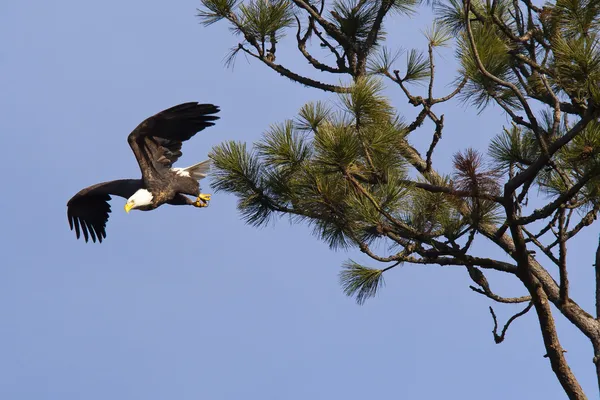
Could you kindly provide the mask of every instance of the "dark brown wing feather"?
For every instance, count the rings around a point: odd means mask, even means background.
[[[86,243],[91,236],[92,241],[96,243],[96,239],[101,243],[106,236],[105,228],[111,211],[109,202],[112,195],[128,198],[132,195],[139,189],[143,187],[143,181],[138,179],[124,179],[101,183],[85,188],[73,196],[67,203],[67,214],[70,227],[71,230],[75,229],[77,240],[82,232]]]
[[[153,173],[161,173],[162,169],[171,168],[173,164],[182,154],[182,142],[188,140],[198,132],[213,125],[215,120],[220,118],[214,115],[219,112],[219,108],[211,104],[201,104],[194,102],[180,104],[162,111],[140,123],[128,136],[128,141],[140,166],[144,180],[151,179]]]

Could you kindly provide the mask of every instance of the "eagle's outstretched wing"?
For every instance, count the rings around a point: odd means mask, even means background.
[[[123,197],[127,199],[139,189],[143,187],[143,181],[138,179],[122,179],[101,183],[85,188],[73,196],[67,203],[67,214],[70,227],[71,230],[75,229],[77,239],[79,239],[82,230],[86,243],[91,236],[92,241],[96,243],[96,239],[101,243],[106,236],[105,228],[111,211],[109,202],[112,195]]]
[[[162,111],[148,118],[138,125],[128,136],[128,142],[137,160],[141,170],[143,179],[147,182],[152,179],[154,174],[160,174],[163,169],[170,168],[173,164],[182,154],[181,150],[183,142],[191,138],[198,132],[212,125],[219,117],[210,114],[219,113],[219,108],[211,104],[201,104],[194,102],[180,104]]]

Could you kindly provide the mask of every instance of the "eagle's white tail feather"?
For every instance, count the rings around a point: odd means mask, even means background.
[[[176,172],[179,175],[184,176],[191,177],[197,180],[205,179],[209,171],[211,166],[211,160],[205,160],[205,161],[189,166],[185,168],[173,168],[172,170]]]

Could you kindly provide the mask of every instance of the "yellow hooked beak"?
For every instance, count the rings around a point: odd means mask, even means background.
[[[131,202],[129,202],[125,204],[124,208],[127,213],[131,212],[130,211],[134,206],[135,205]]]

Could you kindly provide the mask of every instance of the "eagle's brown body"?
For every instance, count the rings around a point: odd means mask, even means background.
[[[166,203],[173,205],[179,205],[188,204],[186,195],[197,197],[200,193],[200,185],[198,181],[190,177],[181,176],[169,169],[165,174],[150,180],[145,188],[151,193],[153,197],[151,205],[139,207],[140,210],[145,211],[153,210]]]
[[[105,227],[109,216],[111,195],[129,198],[142,189],[149,191],[152,196],[150,204],[135,208],[146,211],[152,210],[164,204],[179,205],[198,205],[198,199],[196,202],[185,196],[201,196],[198,176],[205,177],[201,174],[194,177],[192,170],[171,168],[181,154],[182,143],[207,127],[212,126],[219,117],[212,115],[219,112],[219,108],[211,104],[183,103],[163,111],[143,121],[128,135],[128,142],[138,162],[142,175],[142,179],[124,179],[100,183],[83,189],[71,198],[67,204],[67,213],[71,230],[75,229],[77,239],[82,231],[86,242],[90,236],[93,242],[101,242],[106,236]]]

